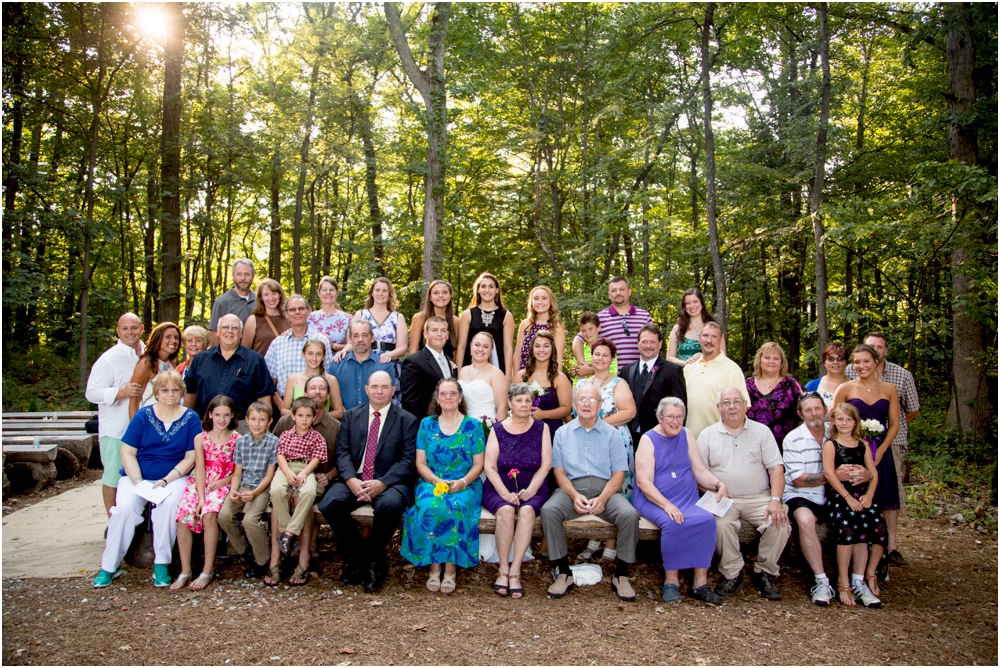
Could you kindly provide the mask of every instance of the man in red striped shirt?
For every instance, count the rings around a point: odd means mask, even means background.
[[[611,305],[598,313],[601,323],[600,336],[609,338],[616,344],[618,365],[622,369],[640,359],[640,352],[638,346],[638,332],[643,325],[652,322],[649,312],[630,303],[632,291],[626,278],[617,275],[609,280],[608,295]]]

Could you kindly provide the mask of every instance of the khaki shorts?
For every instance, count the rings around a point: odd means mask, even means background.
[[[109,487],[116,488],[121,477],[120,471],[122,467],[121,450],[123,444],[122,440],[105,436],[99,438],[99,443],[102,463],[104,468],[104,472],[102,476],[102,485]]]

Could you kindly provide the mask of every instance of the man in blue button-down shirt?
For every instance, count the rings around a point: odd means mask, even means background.
[[[635,593],[628,579],[629,564],[634,563],[639,531],[639,515],[631,504],[620,492],[628,466],[626,450],[618,430],[597,417],[602,398],[596,386],[588,384],[578,389],[574,402],[578,417],[557,431],[553,443],[552,463],[554,476],[559,487],[541,509],[541,517],[550,560],[557,562],[556,580],[548,589],[549,597],[559,598],[573,587],[573,577],[568,564],[568,550],[563,522],[589,513],[617,525],[618,552],[615,562],[615,574],[610,583],[621,600],[635,601]]]
[[[353,320],[349,328],[349,337],[353,350],[345,355],[341,361],[331,363],[328,367],[328,372],[336,378],[339,384],[345,411],[369,402],[365,389],[369,378],[376,371],[385,371],[394,379],[393,362],[381,363],[378,355],[372,355],[372,345],[374,338],[372,326],[367,320],[359,318]]]

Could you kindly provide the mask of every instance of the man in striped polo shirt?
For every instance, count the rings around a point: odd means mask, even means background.
[[[617,346],[617,361],[620,369],[639,360],[641,355],[638,346],[638,332],[643,325],[652,322],[649,312],[630,303],[632,291],[625,277],[615,276],[609,282],[608,295],[611,305],[598,313],[601,324],[600,336],[610,338]]]

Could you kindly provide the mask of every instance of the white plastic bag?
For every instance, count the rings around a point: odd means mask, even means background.
[[[573,577],[574,585],[580,586],[595,585],[601,582],[603,575],[603,571],[599,565],[585,563],[570,566]]]
[[[480,559],[487,563],[499,563],[499,555],[496,544],[495,536],[491,534],[480,534],[479,541],[479,545]],[[530,546],[529,546],[522,561],[526,562],[534,560]],[[513,546],[512,544],[508,561],[513,560]]]

